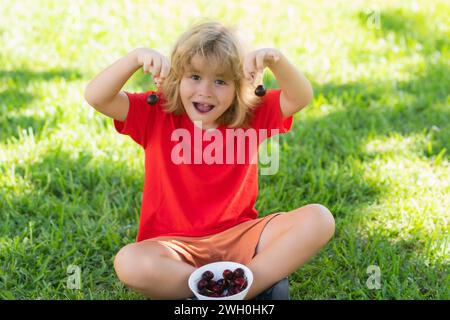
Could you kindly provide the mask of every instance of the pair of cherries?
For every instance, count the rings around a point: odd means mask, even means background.
[[[147,103],[150,105],[155,105],[158,101],[159,99],[157,94],[155,93],[151,94],[147,97]],[[255,90],[255,95],[259,97],[261,97],[265,95],[266,94],[266,90],[264,86],[262,85],[258,85]]]

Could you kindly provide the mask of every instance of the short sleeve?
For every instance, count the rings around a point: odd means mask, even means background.
[[[288,132],[291,130],[293,122],[293,117],[292,115],[286,118],[284,118],[281,112],[280,103],[280,99],[281,89],[275,89],[273,90],[267,90],[266,94],[263,98],[262,103],[255,109],[252,121],[252,126],[258,129],[267,129],[267,137],[270,137],[274,135]]]
[[[147,96],[154,92],[134,93],[125,92],[129,100],[129,109],[126,120],[122,122],[123,121],[114,120],[114,128],[121,134],[128,135],[136,142],[144,148],[145,148],[148,140],[151,133],[151,129],[155,120],[157,105],[151,106],[147,103]]]

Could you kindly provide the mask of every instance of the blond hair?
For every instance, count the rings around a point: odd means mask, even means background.
[[[227,73],[235,84],[236,92],[234,99],[231,105],[217,120],[219,125],[226,125],[232,128],[242,127],[247,128],[249,125],[253,110],[260,101],[259,97],[255,96],[254,91],[249,82],[244,79],[243,68],[244,48],[237,35],[232,29],[228,28],[217,22],[205,22],[194,26],[180,37],[174,47],[171,56],[171,69],[167,77],[162,84],[161,89],[166,100],[163,106],[164,111],[179,115],[185,113],[180,96],[180,82],[184,74],[188,69],[194,56],[198,55],[206,60],[209,65],[219,68]]]

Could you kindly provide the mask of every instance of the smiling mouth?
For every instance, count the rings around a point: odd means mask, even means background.
[[[213,105],[206,104],[195,102],[193,102],[193,104],[196,110],[201,113],[207,113],[211,111],[215,106]]]

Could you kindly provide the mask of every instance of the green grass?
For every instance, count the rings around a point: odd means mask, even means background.
[[[277,211],[288,211],[309,203],[323,203],[334,213],[337,225],[335,237],[319,254],[290,277],[292,299],[450,299],[449,254],[450,171],[450,110],[449,106],[450,62],[448,18],[450,7],[445,1],[381,1],[327,2],[257,1],[200,1],[195,2],[155,1],[132,4],[128,1],[8,1],[2,0],[0,26],[0,255],[0,299],[144,299],[120,285],[113,270],[113,257],[121,247],[135,240],[143,181],[143,153],[133,141],[114,132],[111,121],[92,110],[83,99],[84,87],[91,78],[121,56],[139,46],[148,46],[169,54],[173,41],[197,17],[210,17],[239,26],[254,47],[272,46],[282,50],[313,83],[316,97],[309,107],[296,115],[292,132],[280,138],[280,170],[276,176],[260,176],[260,193],[256,207],[262,215]],[[126,85],[126,90],[139,91],[151,87],[150,79],[139,70]],[[81,267],[82,288],[76,291],[67,287],[69,265]],[[381,272],[380,290],[368,289],[367,267],[377,265]],[[370,16],[369,9],[379,10],[379,24]],[[268,73],[265,79],[269,86],[277,85]]]

